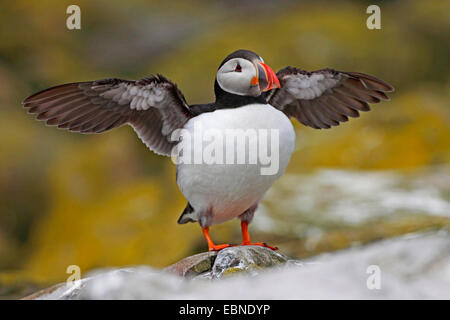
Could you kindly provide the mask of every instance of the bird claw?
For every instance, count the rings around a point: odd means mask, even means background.
[[[244,246],[253,245],[260,246],[268,248],[275,251],[276,250],[278,250],[278,247],[273,247],[264,242],[250,243],[252,242],[248,242],[240,244]]]
[[[219,251],[226,248],[236,246],[235,244],[222,244],[218,245],[214,245],[209,247],[209,251]]]

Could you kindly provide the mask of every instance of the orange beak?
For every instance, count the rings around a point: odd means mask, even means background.
[[[274,71],[267,65],[259,61],[255,63],[258,71],[258,75],[257,82],[259,85],[261,93],[275,88],[280,88],[280,83]]]

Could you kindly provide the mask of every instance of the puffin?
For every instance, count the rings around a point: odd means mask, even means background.
[[[102,133],[126,124],[130,125],[145,145],[156,154],[176,159],[176,183],[188,202],[178,221],[179,225],[194,221],[199,224],[210,251],[216,251],[229,247],[234,244],[215,244],[210,236],[210,227],[236,218],[241,220],[242,246],[254,245],[277,249],[263,242],[251,242],[248,229],[258,205],[274,182],[283,175],[294,151],[296,136],[291,120],[295,119],[303,125],[316,129],[328,129],[370,110],[370,104],[390,99],[386,94],[395,91],[390,84],[374,76],[358,72],[346,72],[327,68],[309,72],[289,65],[275,73],[257,53],[242,49],[229,54],[220,64],[214,82],[215,101],[207,104],[188,104],[184,96],[175,83],[160,74],[152,75],[139,80],[127,80],[115,78],[63,84],[46,89],[30,96],[23,101],[24,107],[39,120],[43,120],[47,125],[85,134]],[[224,141],[237,131],[258,133],[244,137],[247,152],[251,141],[267,146],[276,156],[275,171],[263,173],[267,166],[261,159],[239,163],[217,161],[187,161],[188,155],[197,154],[198,149],[185,147],[198,135],[199,127],[205,132],[213,132],[218,141]],[[231,153],[230,159],[240,157],[236,148]],[[205,140],[200,140],[200,149],[206,144]],[[220,147],[213,150],[220,154]],[[186,146],[180,149],[182,141]]]

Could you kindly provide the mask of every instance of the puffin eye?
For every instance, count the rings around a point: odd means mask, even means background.
[[[237,72],[241,72],[242,70],[242,68],[240,64],[236,64],[238,65],[236,66],[234,71]]]

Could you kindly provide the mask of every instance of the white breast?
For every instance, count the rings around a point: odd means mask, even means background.
[[[203,136],[206,132],[213,132],[213,139],[202,143],[203,160],[212,153],[205,152],[207,145],[217,147],[218,142],[223,144],[224,155],[215,159],[222,158],[224,163],[203,163],[177,164],[177,181],[181,191],[197,213],[211,212],[212,216],[211,224],[220,223],[238,216],[253,205],[258,203],[273,183],[277,179],[283,174],[289,161],[295,145],[295,132],[289,119],[282,112],[269,105],[254,104],[234,109],[224,109],[202,114],[188,121],[185,126],[186,131],[182,138],[185,143],[189,138],[192,142],[201,127]],[[227,139],[232,140],[234,133],[246,131],[246,150],[247,156],[243,164],[237,164],[240,153],[236,151],[237,141],[234,148],[227,148]],[[269,149],[264,155],[270,155],[270,164],[261,162],[259,156],[264,150],[259,147],[268,141]],[[258,151],[257,163],[252,162],[248,155],[256,144]],[[183,153],[193,155],[198,149],[187,148],[185,144]],[[234,151],[234,163],[229,163],[229,150]],[[278,147],[276,141],[272,139],[278,139]]]

